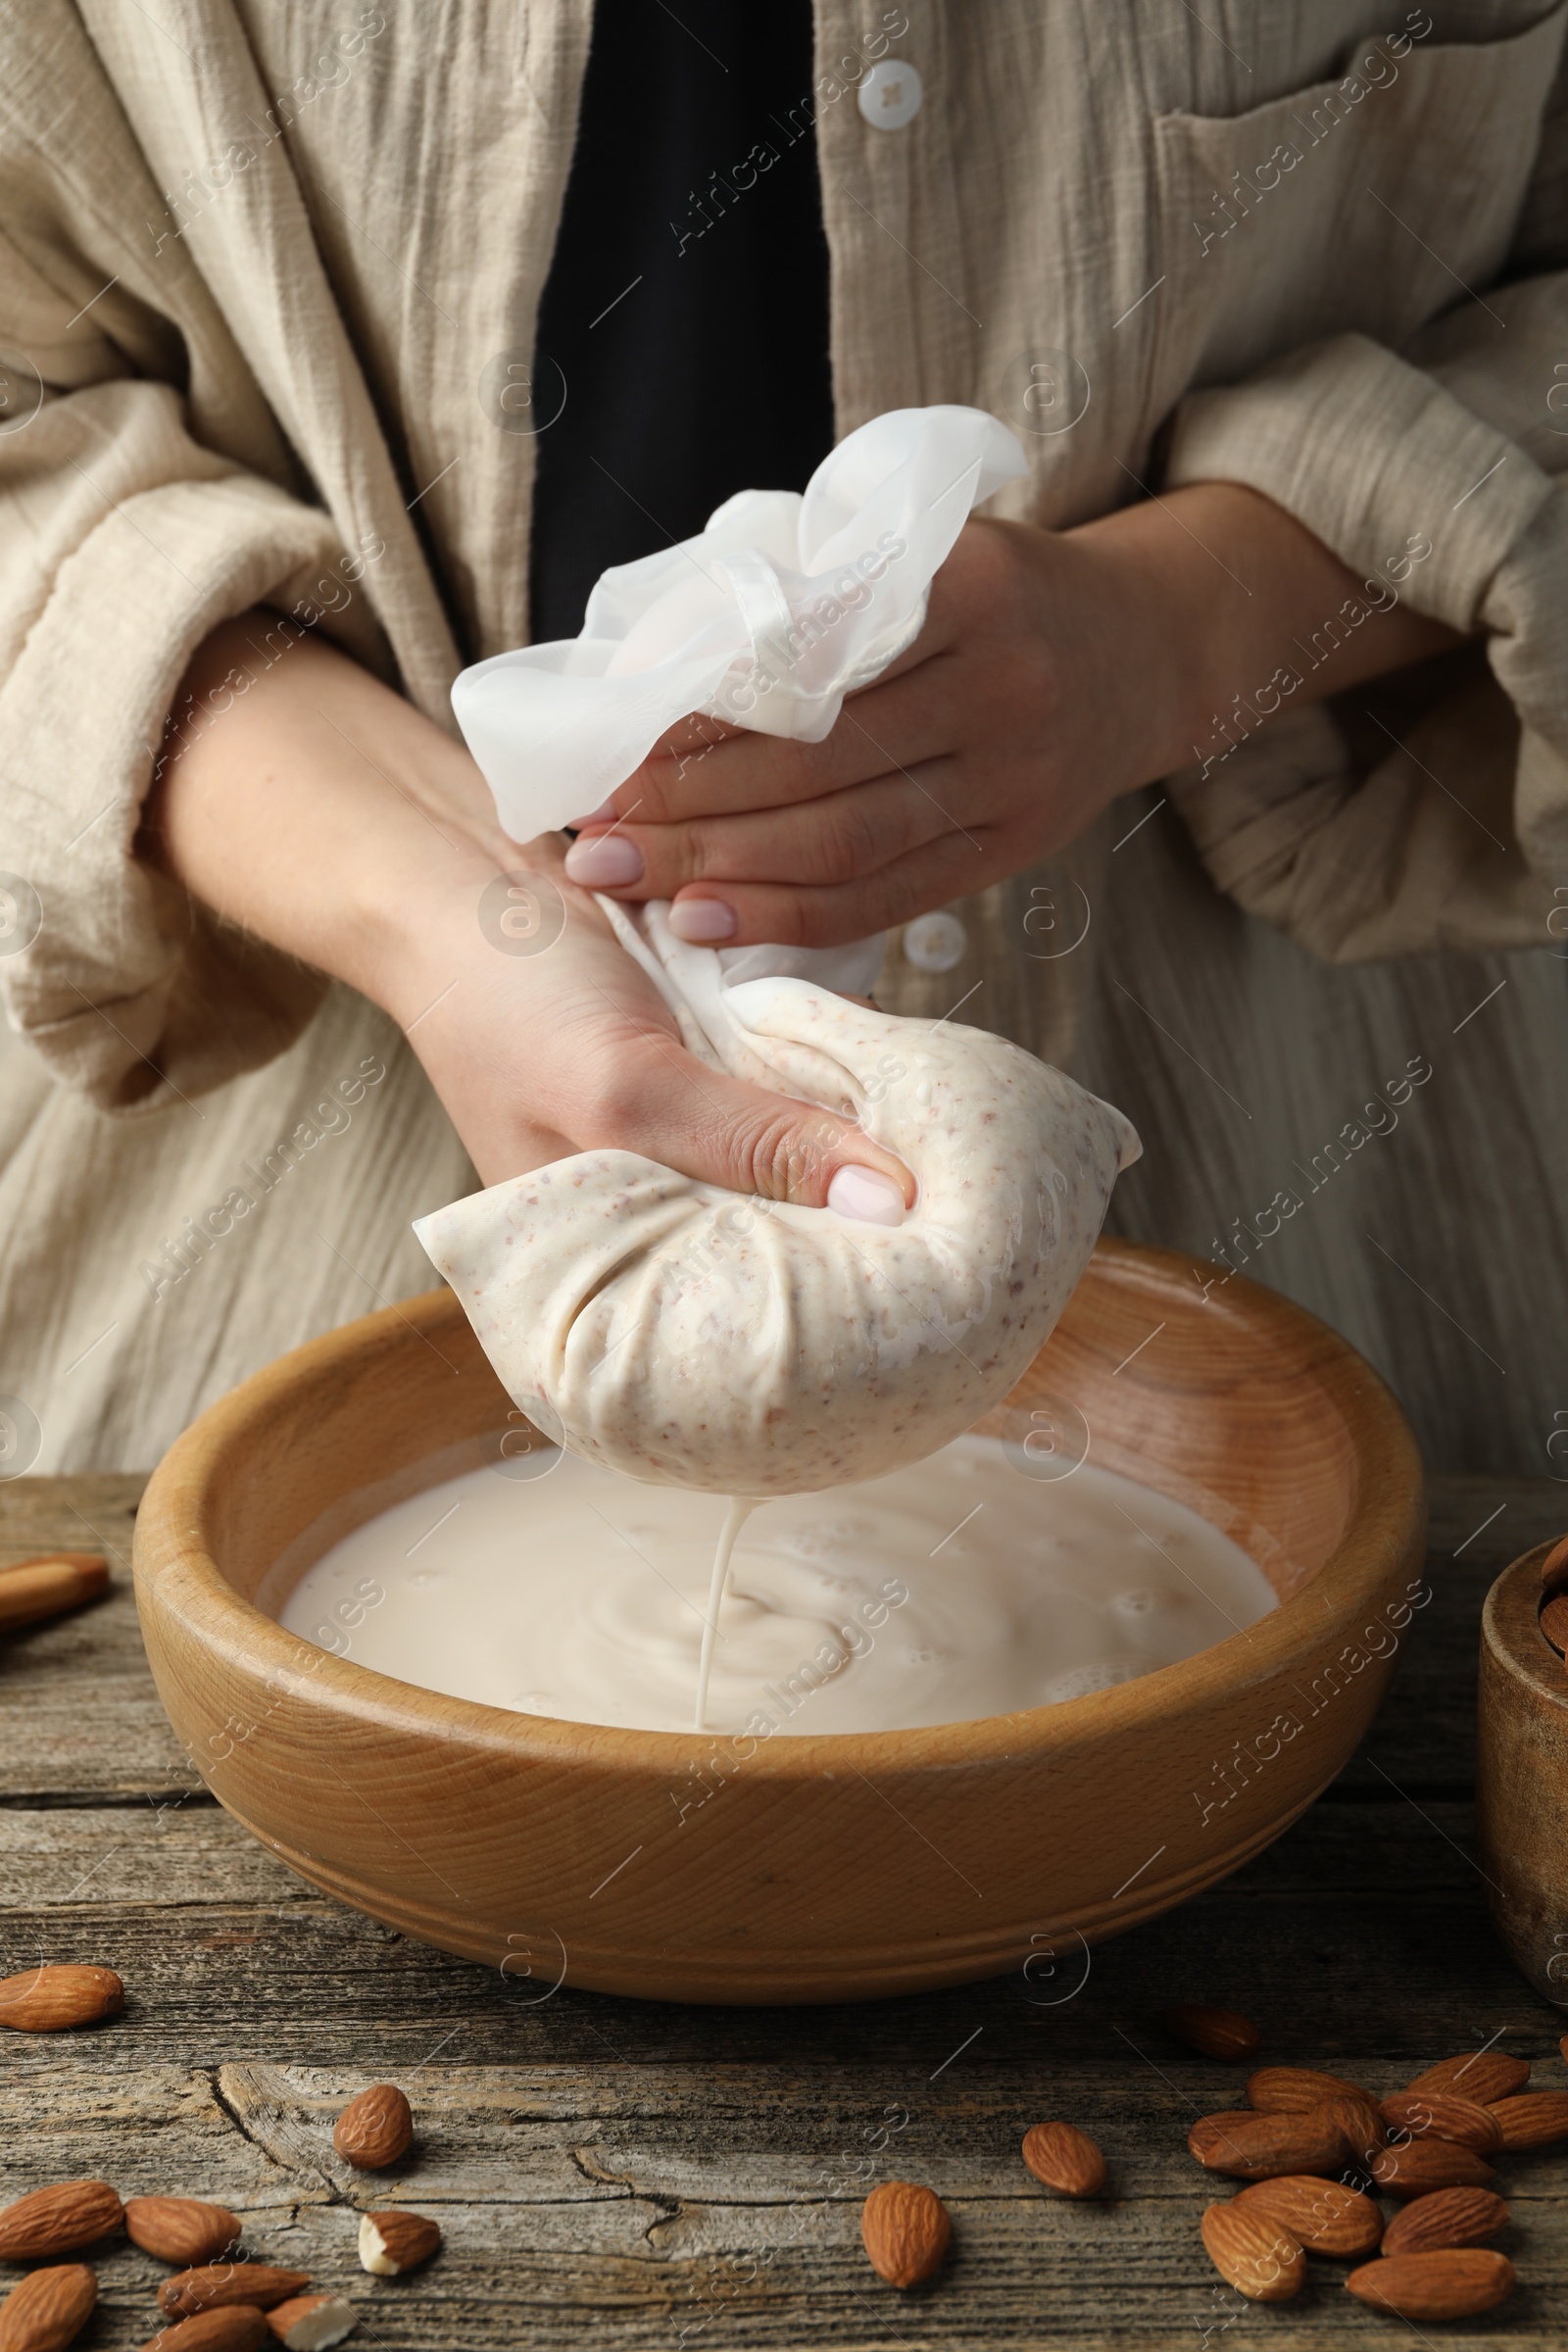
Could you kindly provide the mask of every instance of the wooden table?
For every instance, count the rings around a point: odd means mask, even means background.
[[[1298,2302],[1260,2309],[1222,2285],[1201,2252],[1196,2224],[1214,2187],[1184,2150],[1193,2117],[1239,2101],[1242,2074],[1182,2052],[1150,2019],[1174,1999],[1220,1999],[1256,2019],[1268,2059],[1320,2065],[1387,2090],[1440,2056],[1492,2038],[1539,2060],[1536,2084],[1568,2086],[1556,2037],[1567,2023],[1517,1977],[1491,1931],[1470,1842],[1474,1671],[1479,1606],[1500,1564],[1568,1525],[1568,1485],[1451,1479],[1435,1490],[1430,1573],[1435,1590],[1374,1735],[1335,1787],[1275,1848],[1213,1894],[1091,1955],[959,1991],[850,2008],[758,2011],[676,2008],[513,1984],[378,1928],[301,1885],[216,1805],[175,1744],[147,1676],[125,1572],[137,1479],[84,1476],[0,1486],[0,1558],[100,1544],[119,1567],[108,1600],[0,1644],[0,1795],[6,1972],[45,1957],[110,1963],[126,1981],[126,2014],[101,2028],[53,2038],[0,2035],[0,2195],[77,2175],[107,2176],[123,2193],[196,2193],[240,2210],[257,2256],[306,2271],[360,2303],[366,2347],[590,2348],[883,2348],[1326,2346],[1350,2337],[1554,2347],[1568,2340],[1568,2151],[1549,2148],[1506,2162],[1521,2288],[1498,2315],[1444,2329],[1380,2320],[1343,2293],[1344,2265],[1316,2263]],[[858,2235],[864,2187],[889,2176],[930,2182],[952,2208],[955,2251],[933,2287],[901,2297],[869,2272]],[[330,2151],[330,2120],[352,2090],[388,2076],[407,2086],[423,2130],[411,2159],[379,2181],[348,2172]],[[1107,2151],[1113,2194],[1077,2207],[1039,2190],[1016,2154],[1025,2128],[1052,2115],[1079,2121]],[[403,2281],[370,2280],[356,2265],[354,2208],[397,2200],[438,2217],[447,2245],[430,2270]],[[81,2346],[134,2346],[152,2333],[159,2266],[122,2242],[95,2257],[104,2299]]]

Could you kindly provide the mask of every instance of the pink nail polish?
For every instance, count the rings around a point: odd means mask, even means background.
[[[644,860],[634,842],[619,833],[607,836],[580,838],[570,846],[564,864],[568,878],[588,888],[611,888],[624,886],[641,880],[644,874]]]
[[[734,910],[723,902],[710,899],[677,901],[672,905],[668,919],[670,929],[677,938],[689,944],[713,945],[732,938],[738,926]],[[572,871],[569,857],[566,870]]]
[[[842,1166],[835,1174],[828,1189],[827,1205],[845,1218],[888,1226],[901,1226],[906,1213],[902,1196],[897,1186],[883,1174],[860,1165]]]

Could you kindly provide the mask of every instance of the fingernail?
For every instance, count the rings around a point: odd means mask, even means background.
[[[828,1189],[827,1205],[846,1218],[888,1226],[901,1226],[906,1213],[901,1192],[889,1177],[858,1164],[842,1166],[835,1174]]]
[[[688,944],[710,945],[732,938],[738,926],[734,909],[722,902],[710,898],[675,902],[671,906],[668,918],[669,927],[677,938]]]
[[[568,878],[589,888],[610,888],[627,885],[642,880],[645,869],[643,857],[633,841],[621,833],[602,837],[578,838],[567,851],[564,866]]]

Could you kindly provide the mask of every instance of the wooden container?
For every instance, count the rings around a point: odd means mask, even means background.
[[[1560,2006],[1568,2004],[1568,1668],[1540,1630],[1541,1571],[1551,1545],[1541,1545],[1514,1561],[1494,1583],[1483,1611],[1478,1702],[1477,1840],[1489,1904],[1498,1935],[1521,1972],[1545,1998]]]
[[[807,2002],[906,1992],[1026,1968],[1035,1985],[1071,1984],[1084,1945],[1133,1927],[1219,1880],[1276,1838],[1341,1769],[1375,1713],[1420,1592],[1425,1500],[1418,1453],[1399,1408],[1367,1364],[1326,1326],[1278,1296],[1181,1255],[1106,1240],[1014,1401],[1035,1460],[1075,1406],[1088,1422],[1092,1460],[1140,1478],[1204,1513],[1251,1552],[1282,1598],[1280,1608],[1199,1656],[1091,1696],[1000,1717],[903,1732],[755,1740],[619,1730],[525,1716],[428,1692],[340,1659],[281,1629],[270,1617],[309,1563],[376,1510],[496,1453],[511,1410],[451,1294],[440,1292],[337,1330],[269,1366],[205,1413],[164,1458],[138,1513],[134,1562],[143,1632],[162,1697],[192,1760],[224,1805],[308,1881],[413,1936],[500,1968],[530,1998],[563,1981],[631,1995],[714,2002]]]

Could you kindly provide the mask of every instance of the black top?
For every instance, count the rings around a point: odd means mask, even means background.
[[[562,226],[541,307],[535,375],[566,389],[559,416],[539,435],[530,576],[531,637],[538,642],[577,635],[598,573],[700,531],[715,506],[743,487],[802,489],[834,441],[828,340],[828,262],[817,179],[810,8],[799,0],[598,0]]]

